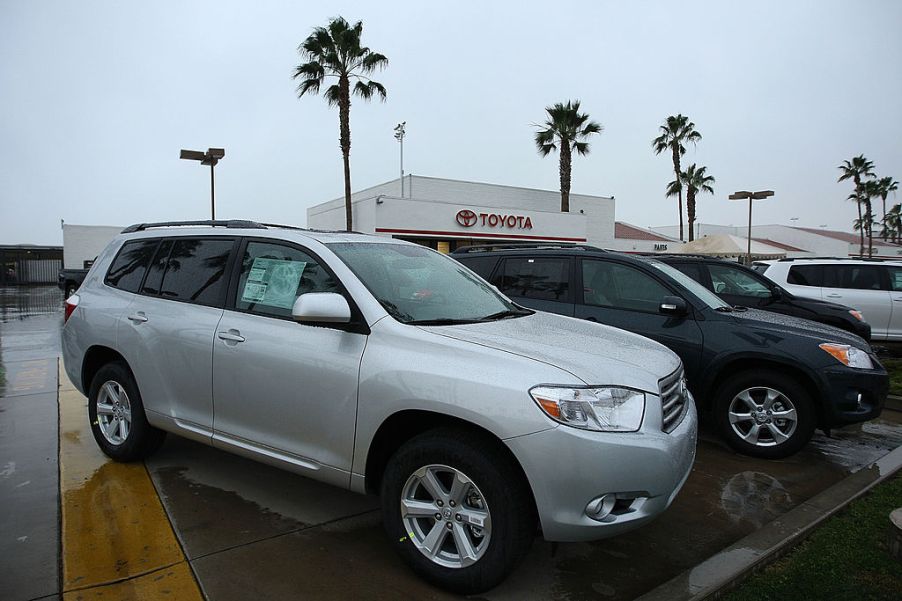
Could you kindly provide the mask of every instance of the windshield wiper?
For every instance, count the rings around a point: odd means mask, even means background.
[[[532,310],[515,308],[516,309],[507,309],[491,314],[480,319],[479,321],[492,321],[496,320],[530,315],[534,313]]]
[[[727,306],[721,306],[714,309],[717,310],[715,311],[727,313],[732,312],[734,311],[733,307]]]
[[[470,318],[468,319],[442,318],[437,318],[435,319],[430,319],[406,321],[406,325],[419,325],[423,326],[436,325],[460,325],[478,323],[483,320]]]

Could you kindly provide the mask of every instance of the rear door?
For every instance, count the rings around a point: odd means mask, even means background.
[[[885,268],[887,275],[892,300],[890,321],[888,326],[887,339],[897,341],[902,340],[902,266],[887,265]]]
[[[682,318],[660,314],[659,309],[662,299],[667,296],[679,295],[670,286],[651,274],[635,266],[608,260],[583,258],[579,262],[582,296],[576,307],[575,316],[581,318],[606,324],[645,336],[665,345],[679,355],[692,381],[698,378],[703,344],[702,330],[691,314]]]
[[[889,280],[885,266],[874,264],[851,263],[826,266],[822,289],[823,299],[849,306],[862,312],[866,321],[870,323],[872,328],[872,338],[876,340],[885,340],[889,332],[893,303]]]
[[[368,336],[359,329],[362,318],[357,311],[358,325],[296,323],[291,317],[291,308],[299,295],[316,292],[345,293],[338,280],[319,258],[303,247],[275,240],[247,240],[229,294],[228,307],[216,331],[213,349],[213,391],[215,406],[215,445],[275,457],[314,477],[347,487],[351,466],[357,406],[358,370]]]
[[[572,285],[574,264],[573,258],[568,256],[518,256],[505,258],[495,271],[491,281],[501,292],[520,304],[538,310],[569,316],[573,316],[575,310],[574,289]]]
[[[134,373],[151,421],[157,413],[184,430],[186,434],[194,433],[197,438],[208,438],[212,433],[213,408],[212,395],[212,356],[214,333],[222,315],[230,263],[236,239],[223,237],[180,237],[161,241],[141,288],[120,322],[119,344]]]

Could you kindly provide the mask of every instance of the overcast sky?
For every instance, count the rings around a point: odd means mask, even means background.
[[[852,185],[835,183],[841,161],[862,153],[875,163],[878,174],[902,177],[902,1],[608,2],[257,2],[67,2],[0,0],[0,243],[61,243],[60,223],[124,225],[144,221],[209,217],[209,173],[197,163],[178,160],[179,148],[225,147],[227,156],[216,169],[217,216],[305,224],[307,207],[343,195],[337,113],[319,97],[296,98],[290,73],[299,60],[295,47],[318,25],[337,15],[364,22],[364,43],[389,57],[390,66],[376,77],[389,90],[387,103],[355,101],[352,107],[352,187],[356,190],[398,177],[398,145],[392,136],[394,124],[406,119],[405,166],[407,173],[558,190],[557,155],[542,159],[535,151],[532,124],[543,121],[545,105],[574,98],[606,129],[592,140],[591,155],[573,160],[573,193],[616,196],[617,219],[644,226],[677,223],[676,201],[663,196],[672,175],[670,157],[654,155],[649,144],[665,116],[682,112],[695,122],[704,139],[683,160],[705,165],[716,178],[715,195],[699,198],[700,222],[744,225],[748,206],[725,199],[734,190],[770,188],[777,196],[756,205],[755,223],[780,223],[850,230],[856,207],[845,199]]]

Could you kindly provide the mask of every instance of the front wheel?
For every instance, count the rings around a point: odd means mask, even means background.
[[[439,586],[458,593],[473,594],[485,591],[499,584],[526,554],[536,534],[536,520],[529,489],[519,469],[497,442],[466,431],[440,429],[424,433],[405,443],[390,460],[382,479],[381,498],[384,525],[393,544],[404,560],[423,578]]]
[[[714,412],[719,431],[729,445],[739,452],[752,456],[770,459],[784,458],[799,451],[812,437],[815,426],[814,406],[808,392],[794,379],[777,371],[745,372],[725,382],[715,394]]]

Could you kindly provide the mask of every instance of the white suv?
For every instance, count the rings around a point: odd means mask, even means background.
[[[839,303],[860,311],[871,327],[873,341],[902,341],[902,261],[827,258],[823,259],[788,259],[756,262],[752,267],[795,295]]]
[[[609,537],[643,525],[668,507],[689,475],[696,448],[697,418],[678,356],[660,344],[618,329],[519,307],[461,264],[427,248],[387,238],[340,232],[317,232],[245,222],[203,222],[191,224],[145,224],[129,227],[102,252],[77,293],[66,301],[63,349],[66,372],[74,385],[88,396],[88,417],[98,446],[115,461],[139,460],[156,450],[167,431],[361,493],[379,493],[389,542],[423,578],[458,592],[477,593],[498,584],[530,548],[538,521],[548,541],[577,541]]]

